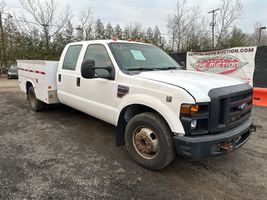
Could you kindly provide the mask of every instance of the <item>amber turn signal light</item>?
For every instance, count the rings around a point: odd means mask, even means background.
[[[199,112],[200,107],[197,105],[192,105],[185,104],[181,105],[180,113],[181,112],[183,114],[188,114],[195,113]]]
[[[191,112],[198,112],[199,110],[199,106],[197,105],[192,105],[191,108]]]

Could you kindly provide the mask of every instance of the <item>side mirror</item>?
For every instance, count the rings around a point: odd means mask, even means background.
[[[93,60],[85,60],[82,62],[81,69],[81,74],[83,78],[88,78],[86,79],[95,78],[95,70],[94,65],[95,67],[95,61]]]
[[[100,67],[95,67],[95,60],[90,60],[90,59],[88,60],[84,60],[82,63],[81,69],[81,73],[82,77],[87,79],[98,78],[102,78],[110,80],[114,80],[115,79],[115,75],[114,68],[112,66]],[[96,69],[100,70],[104,70],[108,73],[102,74],[96,73]]]
[[[182,69],[186,69],[186,66],[184,61],[182,61],[179,63]]]

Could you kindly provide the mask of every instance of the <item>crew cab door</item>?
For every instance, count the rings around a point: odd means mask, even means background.
[[[104,67],[108,66],[113,67],[113,65],[105,46],[101,44],[93,44],[87,45],[83,44],[72,44],[63,52],[64,58],[60,59],[59,69],[57,75],[58,96],[61,103],[65,104],[76,109],[103,120],[112,124],[114,124],[114,115],[116,111],[114,106],[117,95],[117,85],[115,80],[109,80],[103,75],[108,72],[101,69],[97,69],[95,73],[101,74],[101,78],[86,79],[81,76],[81,65],[83,60],[90,59],[95,61],[95,67]]]
[[[108,71],[103,69],[96,69],[95,71],[101,78],[96,78],[88,79],[81,77],[80,88],[80,95],[83,100],[83,104],[88,108],[87,113],[98,118],[113,124],[113,117],[116,110],[114,106],[117,95],[117,84],[115,80],[108,80]],[[95,60],[95,66],[100,68],[109,66],[113,68],[114,67],[105,46],[101,44],[89,44],[85,52],[83,60]]]
[[[75,44],[67,47],[64,50],[62,54],[63,55],[59,63],[59,67],[57,75],[57,85],[58,95],[60,102],[69,106],[73,107],[77,109],[76,106],[79,100],[78,101],[77,85],[77,81],[80,77],[77,67],[78,65],[78,61],[83,58],[81,58],[81,53],[83,46],[82,44]]]

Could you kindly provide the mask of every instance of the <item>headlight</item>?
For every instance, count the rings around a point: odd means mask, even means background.
[[[191,121],[191,129],[196,129],[197,127],[197,120],[195,119]]]
[[[8,75],[12,75],[12,73],[10,72],[8,72]]]
[[[180,119],[184,128],[186,135],[199,135],[206,134],[208,133],[209,115],[209,103],[199,103],[197,104],[182,104],[180,108]]]

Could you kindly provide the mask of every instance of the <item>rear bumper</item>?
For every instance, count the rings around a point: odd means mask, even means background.
[[[11,78],[18,79],[18,75],[11,74],[13,75],[7,75],[7,77]]]
[[[242,146],[249,138],[251,134],[252,119],[250,118],[241,125],[226,132],[212,135],[193,136],[175,136],[174,138],[177,154],[184,157],[195,158],[199,158],[211,156],[216,155],[220,155],[228,153]]]

